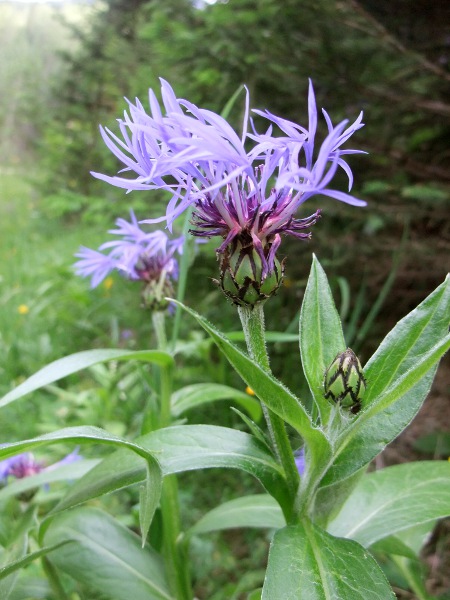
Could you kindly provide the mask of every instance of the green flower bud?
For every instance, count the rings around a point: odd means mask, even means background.
[[[364,377],[360,362],[352,350],[349,347],[347,350],[337,355],[325,373],[324,382],[325,398],[337,403],[342,407],[349,410],[354,414],[358,413],[361,407],[361,402],[366,389],[366,381]]]
[[[227,248],[224,253],[219,256],[221,271],[220,286],[225,295],[238,305],[245,306],[253,306],[257,303],[264,301],[276,293],[282,282],[284,271],[284,265],[275,258],[273,270],[263,277],[263,262],[252,244],[244,246],[239,242],[237,242]]]
[[[169,303],[166,299],[166,297],[174,297],[174,289],[170,278],[163,273],[158,280],[151,280],[146,282],[141,294],[143,307],[155,311],[163,311],[169,308]]]

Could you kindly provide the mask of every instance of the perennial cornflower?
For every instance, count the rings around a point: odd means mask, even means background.
[[[224,118],[212,111],[201,109],[184,99],[177,99],[171,86],[161,79],[162,102],[165,114],[153,91],[149,90],[150,114],[147,114],[139,100],[134,104],[129,101],[129,112],[118,122],[123,140],[108,129],[101,128],[101,134],[107,146],[125,166],[124,170],[137,173],[136,179],[92,173],[98,178],[129,191],[163,189],[172,193],[165,216],[147,221],[154,222],[166,221],[170,230],[175,219],[189,207],[193,206],[191,234],[201,237],[221,236],[223,241],[217,249],[221,267],[221,285],[226,294],[239,304],[252,304],[271,295],[280,285],[283,269],[276,257],[283,233],[303,240],[310,237],[310,228],[320,216],[320,209],[304,219],[296,216],[299,207],[312,196],[320,194],[357,206],[364,206],[365,202],[329,186],[339,166],[347,173],[350,192],[353,179],[351,169],[342,156],[362,152],[340,148],[362,124],[362,113],[350,126],[346,120],[334,127],[327,113],[323,112],[328,128],[328,135],[316,152],[317,111],[313,87],[310,81],[308,98],[309,124],[306,128],[267,112],[253,111],[271,123],[265,133],[248,132],[249,116],[249,97],[247,92],[243,129],[240,137]],[[273,135],[274,124],[284,135]]]
[[[9,477],[20,479],[34,475],[44,471],[49,471],[61,466],[74,462],[81,459],[77,448],[74,451],[56,463],[48,466],[41,462],[37,461],[32,453],[23,453],[6,459],[0,462],[0,483],[6,483]]]
[[[164,231],[159,230],[151,232],[146,232],[141,229],[133,212],[131,210],[131,223],[121,218],[116,220],[117,229],[108,230],[110,234],[121,236],[122,239],[105,242],[96,251],[82,246],[76,256],[81,259],[74,265],[77,274],[84,277],[91,277],[91,287],[97,287],[114,269],[129,279],[144,282],[143,298],[145,307],[160,309],[168,307],[165,297],[173,295],[172,280],[178,277],[178,262],[174,255],[182,253],[183,237],[170,239]],[[105,255],[104,250],[110,250]]]

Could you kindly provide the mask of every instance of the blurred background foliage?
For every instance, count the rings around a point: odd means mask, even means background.
[[[395,298],[384,314],[393,322],[419,302],[444,276],[446,264],[435,255],[449,252],[450,240],[448,216],[450,175],[449,124],[450,47],[449,10],[444,3],[377,0],[283,0],[232,0],[210,4],[188,0],[113,0],[32,5],[0,2],[4,17],[2,88],[8,91],[0,99],[1,151],[3,165],[25,165],[44,216],[64,224],[75,222],[105,224],[127,214],[130,204],[141,218],[155,213],[159,197],[136,193],[129,196],[92,178],[89,170],[112,173],[119,167],[104,146],[98,132],[99,122],[112,128],[126,106],[123,97],[146,99],[148,87],[158,87],[159,76],[168,79],[179,95],[218,112],[244,82],[250,90],[252,107],[265,108],[298,122],[306,121],[307,77],[313,78],[319,106],[324,106],[334,119],[353,118],[364,109],[366,126],[358,135],[357,146],[368,150],[369,157],[354,157],[355,194],[368,199],[368,209],[355,210],[326,199],[313,201],[308,212],[323,205],[324,217],[316,228],[312,244],[300,247],[288,241],[283,248],[287,255],[295,251],[302,258],[288,266],[288,277],[298,301],[313,249],[340,279],[341,298],[354,309],[359,293],[368,307],[376,301],[380,288],[396,265]],[[239,130],[243,104],[241,95],[230,117]]]
[[[72,273],[73,256],[80,244],[97,248],[117,217],[127,217],[131,207],[141,219],[159,215],[165,198],[155,193],[134,192],[129,195],[91,177],[90,170],[113,174],[120,168],[100,139],[98,124],[114,128],[126,105],[124,97],[146,101],[148,87],[159,88],[159,76],[169,80],[178,95],[219,113],[242,84],[248,85],[252,108],[268,109],[295,122],[306,123],[308,77],[313,80],[319,107],[325,107],[334,121],[354,118],[364,109],[366,126],[356,134],[354,145],[370,155],[352,157],[356,196],[366,199],[369,207],[360,210],[323,198],[312,199],[303,216],[323,207],[323,219],[315,226],[310,244],[286,239],[280,249],[288,257],[285,287],[267,306],[267,329],[297,333],[297,315],[310,266],[311,252],[315,252],[328,273],[345,328],[347,340],[365,362],[387,331],[441,282],[448,271],[450,244],[450,100],[450,6],[438,0],[235,0],[210,4],[198,0],[71,0],[49,3],[0,1],[0,352],[0,394],[47,363],[69,353],[97,346],[145,348],[152,344],[151,319],[139,309],[139,285],[114,277],[93,291]],[[155,401],[146,370],[112,365],[72,379],[3,410],[3,438],[15,439],[82,422],[99,425],[119,434],[136,435],[143,404]],[[210,280],[218,275],[213,242],[198,248],[188,278],[187,302],[228,332],[239,328],[234,307],[226,303]],[[187,342],[179,358],[178,383],[208,381],[243,386],[211,345],[183,318],[181,335]],[[196,549],[199,564],[209,565],[198,585],[198,598],[211,598],[210,569],[222,583],[232,582],[238,565],[252,564],[254,548],[264,562],[267,541],[240,532],[231,542],[240,549],[232,556],[219,541],[214,554],[209,539]],[[297,345],[276,343],[270,347],[274,372],[300,394],[308,393],[299,373]],[[425,431],[426,449],[409,448],[406,459],[423,456],[445,457],[437,431],[448,416],[448,366],[438,388],[440,417]],[[212,489],[187,479],[187,510],[196,509],[199,494],[210,504]],[[236,479],[221,473],[205,477],[217,477],[217,488],[235,496]],[[242,92],[233,106],[229,119],[239,131],[243,110]],[[228,410],[220,415],[221,423],[242,427],[241,420]],[[192,418],[215,423],[215,415],[207,411]],[[442,591],[444,584],[439,578],[432,589]]]

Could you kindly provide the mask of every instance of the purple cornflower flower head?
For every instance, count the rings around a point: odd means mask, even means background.
[[[22,478],[39,473],[43,469],[43,465],[35,460],[33,454],[29,453],[23,453],[0,462],[0,480],[5,482],[10,475],[16,478]]]
[[[78,448],[64,458],[56,463],[47,467],[41,462],[37,461],[32,453],[22,453],[4,460],[0,462],[0,482],[6,483],[8,477],[13,477],[17,479],[20,479],[34,475],[44,471],[49,471],[65,464],[69,464],[81,458],[78,453]]]
[[[362,126],[362,112],[351,126],[345,120],[334,127],[327,113],[323,112],[328,128],[328,135],[316,152],[317,110],[313,88],[310,81],[308,101],[309,123],[306,128],[266,112],[253,111],[271,122],[266,134],[248,133],[249,109],[248,92],[242,134],[238,135],[223,117],[209,110],[201,109],[184,99],[177,99],[169,84],[161,79],[163,110],[153,91],[149,91],[150,114],[146,113],[138,99],[135,104],[129,103],[129,111],[119,123],[123,140],[107,129],[100,128],[105,144],[125,165],[123,171],[136,173],[135,179],[118,176],[114,177],[93,173],[97,177],[128,191],[162,189],[172,193],[165,216],[148,222],[166,221],[170,230],[175,219],[191,205],[193,209],[191,234],[201,237],[221,236],[223,240],[217,250],[222,268],[222,288],[227,273],[231,289],[247,281],[243,297],[251,289],[258,302],[272,293],[263,292],[262,287],[267,277],[275,272],[275,289],[281,284],[282,266],[276,261],[276,254],[281,242],[281,233],[301,239],[309,239],[309,230],[320,216],[320,210],[305,218],[296,217],[299,207],[312,196],[322,194],[356,206],[365,206],[365,202],[329,186],[339,166],[348,176],[350,192],[353,180],[351,169],[342,156],[362,152],[358,150],[342,150],[341,146]],[[242,278],[236,277],[235,270],[244,262]],[[285,135],[275,136],[272,132],[274,124]],[[244,146],[250,142],[254,146],[249,150]]]
[[[156,293],[158,302],[163,302],[164,297],[172,295],[173,291],[171,281],[178,278],[178,262],[174,255],[182,253],[184,237],[171,239],[161,230],[146,232],[141,229],[133,212],[131,210],[131,222],[119,218],[116,222],[117,229],[108,230],[112,234],[118,236],[122,239],[109,241],[101,245],[98,250],[82,247],[76,255],[80,260],[74,265],[76,274],[85,277],[91,277],[91,287],[95,287],[113,271],[116,270],[129,279],[145,282],[144,299],[147,307]]]

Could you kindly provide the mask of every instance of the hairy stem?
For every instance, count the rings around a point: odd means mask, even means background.
[[[263,369],[267,372],[271,372],[269,360],[266,347],[263,305],[259,302],[254,308],[239,306],[238,311],[241,321],[249,354],[252,359]],[[266,420],[274,451],[283,467],[285,471],[289,489],[293,498],[295,496],[299,483],[299,475],[295,464],[295,460],[285,427],[285,422],[262,402],[262,408]]]

